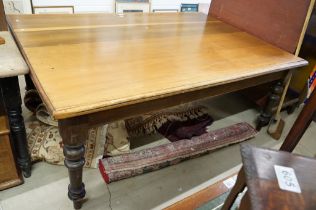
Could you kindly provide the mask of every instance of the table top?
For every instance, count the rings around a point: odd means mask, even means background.
[[[131,14],[117,15],[113,14],[37,15],[8,15],[8,21],[21,46],[22,51],[31,69],[31,76],[49,110],[57,120],[114,108],[205,88],[305,65],[307,62],[218,20],[199,13],[189,13],[163,14],[151,13],[149,14]]]
[[[316,187],[315,183],[316,175],[316,159],[309,158],[282,151],[277,151],[266,149],[253,147],[249,145],[243,144],[241,147],[241,151],[243,166],[245,172],[250,201],[252,209],[261,210],[296,209],[315,209],[316,203]],[[275,169],[274,170],[275,165],[279,166],[292,168],[294,172],[301,190],[301,193],[284,190],[281,189],[279,185]],[[287,175],[286,180],[288,181],[292,180],[291,185],[296,185],[291,175]]]
[[[15,43],[11,34],[7,31],[0,31],[0,37],[4,38],[5,40],[5,44],[0,45],[0,78],[10,77],[15,76],[27,74],[29,71],[28,67],[25,62]]]

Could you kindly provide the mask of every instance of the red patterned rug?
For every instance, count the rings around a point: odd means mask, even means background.
[[[257,132],[252,126],[247,123],[243,122],[213,131],[207,133],[197,137],[193,137],[192,139],[185,139],[136,152],[105,158],[99,161],[99,169],[106,183],[112,182],[160,169],[172,165],[176,164],[184,160],[196,157],[222,147],[249,139],[255,136]]]

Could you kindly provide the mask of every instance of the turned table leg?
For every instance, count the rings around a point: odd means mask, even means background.
[[[33,83],[31,77],[30,79],[30,74],[29,76],[28,74],[24,76],[26,87],[27,92],[29,90],[36,89]]]
[[[30,156],[28,152],[27,145],[26,133],[25,128],[21,105],[22,104],[19,85],[18,78],[16,75],[16,77],[2,78],[1,81],[1,87],[5,105],[8,116],[10,127],[12,140],[14,145],[15,150],[17,154],[17,163],[22,170],[24,177],[31,177],[31,161]]]
[[[82,120],[60,120],[58,123],[61,136],[63,140],[64,145],[65,165],[68,169],[70,181],[68,188],[68,195],[69,199],[73,201],[74,207],[76,209],[80,209],[82,205],[83,197],[84,199],[86,193],[84,184],[82,180],[83,167],[85,163],[84,155],[85,151],[84,144],[87,138],[88,131],[87,127]]]
[[[269,97],[268,103],[267,104],[263,110],[258,118],[258,120],[256,130],[260,131],[262,127],[267,126],[269,123],[273,114],[272,108],[276,106],[280,99],[280,94],[282,93],[283,89],[281,82],[278,82],[273,88],[272,92]]]

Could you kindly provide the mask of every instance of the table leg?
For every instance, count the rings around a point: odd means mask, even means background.
[[[301,138],[304,134],[306,130],[309,126],[316,112],[316,91],[314,90],[312,94],[309,98],[306,105],[305,105],[288,134],[281,147],[280,150],[290,152],[292,152],[296,146],[299,142]]]
[[[28,74],[24,76],[25,81],[26,85],[26,90],[28,91],[29,90],[36,89],[33,83],[31,77],[30,79],[30,74],[29,76]]]
[[[235,201],[238,195],[238,194],[242,192],[246,186],[246,179],[243,167],[242,167],[239,172],[237,178],[236,182],[225,201],[224,206],[223,204],[222,210],[227,210],[231,209],[231,208]]]
[[[84,184],[82,181],[83,167],[85,162],[84,155],[85,151],[84,144],[87,138],[88,130],[86,126],[83,121],[79,120],[60,120],[58,123],[61,136],[63,140],[64,145],[65,165],[68,169],[70,181],[68,188],[68,195],[69,199],[73,201],[74,209],[80,209],[82,205],[83,199],[86,193]]]
[[[25,86],[26,92],[24,98],[24,104],[26,108],[35,114],[38,106],[43,103],[32,81],[30,77],[30,75],[25,75],[25,79],[26,87]]]
[[[244,210],[251,209],[251,205],[249,195],[247,191],[243,197],[242,197],[239,208],[240,210]]]
[[[17,162],[19,166],[22,170],[24,177],[31,177],[31,161],[30,156],[28,152],[26,134],[23,116],[22,115],[22,110],[21,106],[22,102],[20,92],[18,77],[1,78],[1,87],[5,105],[9,120],[11,135],[15,150],[17,154]]]
[[[273,114],[272,108],[276,106],[280,99],[280,95],[282,92],[283,88],[281,82],[278,82],[273,88],[273,90],[269,97],[268,103],[258,118],[257,126],[256,128],[259,132],[261,129],[261,128],[268,125],[270,121]]]

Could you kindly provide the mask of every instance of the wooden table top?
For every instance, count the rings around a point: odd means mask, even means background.
[[[179,93],[187,92],[227,83],[305,65],[307,62],[220,21],[216,19],[207,19],[207,15],[192,13],[160,14],[153,13],[149,14],[127,14],[123,15],[107,14],[39,15],[8,15],[8,20],[31,69],[31,76],[49,110],[56,119],[62,119],[150,100]]]
[[[316,159],[301,156],[282,151],[277,151],[266,149],[253,147],[249,145],[243,144],[241,146],[241,151],[243,166],[245,172],[247,185],[252,209],[261,210],[298,209],[304,210],[311,209],[309,210],[315,209],[316,203],[316,187],[315,183],[316,175]],[[289,167],[293,169],[302,193],[300,193],[284,190],[279,186],[275,168],[274,170],[275,165],[285,167]],[[291,180],[289,176],[287,181]]]

